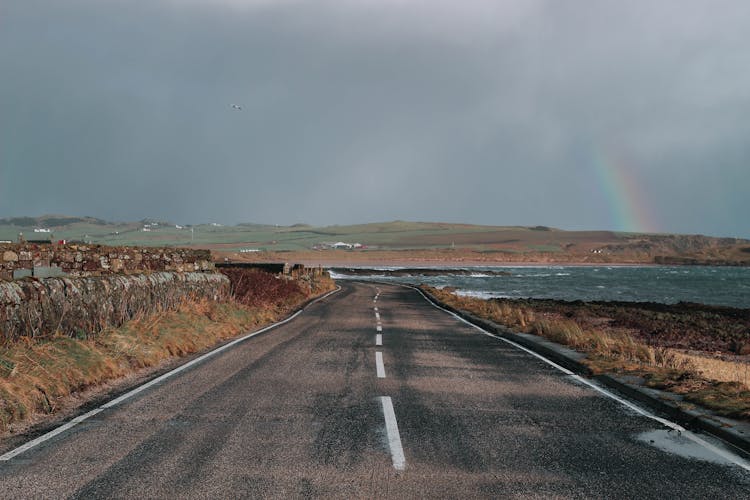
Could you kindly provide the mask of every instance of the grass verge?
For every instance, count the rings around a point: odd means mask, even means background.
[[[94,336],[77,338],[59,335],[46,339],[26,338],[0,347],[0,432],[6,433],[22,429],[34,418],[55,413],[68,396],[136,372],[144,368],[155,367],[171,359],[205,350],[227,339],[279,320],[307,300],[334,288],[332,279],[325,277],[299,287],[284,284],[273,293],[259,298],[247,290],[239,290],[234,299],[225,302],[201,301],[186,301],[176,310],[138,317],[117,328],[109,328]],[[268,276],[253,276],[255,283],[264,284]]]
[[[733,357],[729,360],[718,359],[710,352],[685,351],[643,341],[644,332],[638,330],[638,324],[631,321],[627,328],[614,325],[611,318],[594,314],[554,312],[541,305],[535,306],[534,301],[511,301],[500,299],[487,300],[455,295],[451,289],[439,289],[423,286],[421,287],[446,304],[521,332],[535,334],[587,354],[584,362],[595,373],[624,373],[643,377],[647,386],[666,390],[682,395],[685,400],[705,407],[720,415],[750,421],[750,360],[747,355]]]

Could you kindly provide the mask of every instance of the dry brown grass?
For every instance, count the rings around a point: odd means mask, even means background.
[[[22,337],[18,340],[0,345],[0,432],[9,430],[13,424],[26,421],[33,415],[54,413],[62,399],[70,395],[149,367],[154,367],[170,359],[201,351],[250,329],[276,321],[313,296],[320,295],[334,288],[335,284],[327,275],[303,278],[297,281],[279,280],[265,273],[247,275],[242,295],[223,302],[186,300],[175,309],[148,314],[142,311],[119,327],[106,329],[97,334],[83,334],[72,337],[59,334],[43,338]]]
[[[330,278],[323,278],[293,298],[281,297],[277,304],[265,304],[253,307],[232,300],[227,302],[199,301],[184,302],[176,311],[166,311],[149,315],[141,315],[117,328],[106,329],[97,336],[74,338],[58,335],[48,339],[25,339],[0,347],[0,431],[8,431],[14,423],[23,422],[34,414],[50,414],[55,412],[60,400],[71,394],[123,376],[144,368],[157,366],[166,360],[204,350],[222,341],[259,326],[276,321],[313,295],[320,295],[336,286]]]
[[[717,359],[706,355],[700,354],[682,352],[675,350],[669,350],[678,362],[687,363],[693,366],[704,377],[714,381],[736,383],[742,385],[745,389],[750,390],[750,363],[746,362]]]
[[[578,350],[592,354],[598,357],[619,359],[624,361],[642,363],[653,365],[658,365],[663,361],[651,348],[636,341],[631,337],[625,334],[583,329],[575,322],[571,320],[553,320],[543,319],[533,323],[529,331],[536,334]]]
[[[178,310],[135,319],[118,328],[105,330],[98,337],[77,339],[64,336],[56,336],[47,340],[26,340],[7,345],[0,350],[0,430],[7,430],[11,424],[21,421],[36,413],[53,413],[57,408],[57,402],[73,393],[123,376],[141,368],[155,366],[168,359],[198,352],[260,324],[267,323],[277,318],[262,310],[253,310],[234,303],[201,302],[184,303]]]

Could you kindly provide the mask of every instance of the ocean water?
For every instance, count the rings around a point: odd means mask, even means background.
[[[416,284],[422,283],[437,287],[454,287],[461,294],[487,298],[494,297],[517,298],[549,298],[563,300],[639,301],[664,303],[691,302],[746,308],[750,308],[750,268],[735,267],[667,266],[602,266],[598,267],[580,266],[524,266],[520,267],[483,267],[461,268],[472,270],[472,275],[449,275],[429,276],[413,275],[393,277],[381,270],[399,268],[380,268],[365,276],[351,276],[333,273],[336,279],[372,280]],[[510,276],[490,276],[487,271],[506,271]]]

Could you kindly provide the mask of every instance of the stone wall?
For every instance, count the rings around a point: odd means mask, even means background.
[[[293,279],[301,278],[306,276],[311,277],[321,277],[325,272],[322,267],[307,267],[302,264],[276,263],[235,262],[219,262],[214,265],[218,270],[227,269],[237,269],[258,270],[277,275],[284,275]]]
[[[175,309],[183,300],[192,299],[224,300],[230,295],[230,283],[227,277],[219,273],[189,273],[158,272],[146,274],[94,277],[54,278],[0,282],[0,343],[16,340],[22,337],[44,337],[59,333],[70,336],[87,336],[99,333],[104,328],[119,325],[139,314],[150,314],[158,311]]]
[[[31,275],[43,276],[51,270],[58,270],[60,274],[71,276],[98,276],[114,274],[132,274],[150,271],[163,271],[186,272],[213,270],[210,251],[202,250],[175,248],[128,247],[112,247],[96,245],[80,245],[70,244],[64,245],[42,244],[0,244],[0,280],[7,280]]]

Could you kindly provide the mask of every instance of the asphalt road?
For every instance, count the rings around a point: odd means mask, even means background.
[[[376,285],[343,283],[343,291],[313,305],[293,321],[240,344],[157,385],[6,462],[0,462],[0,498],[226,498],[230,497],[449,498],[507,497],[664,498],[741,498],[750,495],[750,473],[733,464],[683,457],[686,452],[709,455],[684,438],[524,352],[481,333],[427,303],[416,291],[383,285],[375,303]]]

